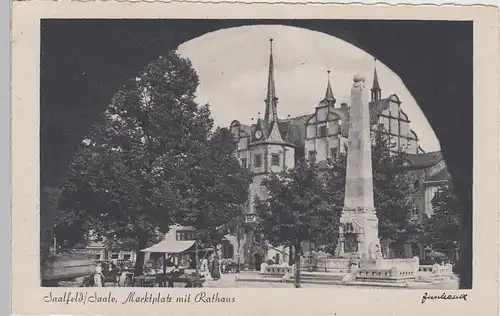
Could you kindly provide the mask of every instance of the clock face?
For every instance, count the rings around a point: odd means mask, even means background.
[[[258,139],[260,139],[262,136],[262,132],[259,130],[258,129],[255,133],[255,137]]]

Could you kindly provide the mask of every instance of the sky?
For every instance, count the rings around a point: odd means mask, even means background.
[[[324,98],[328,78],[327,71],[330,70],[332,88],[338,105],[343,102],[349,103],[350,93],[354,74],[365,75],[367,88],[371,88],[373,79],[374,57],[351,44],[335,37],[322,33],[289,26],[263,25],[232,28],[209,33],[184,43],[177,48],[180,55],[190,59],[200,78],[200,84],[197,91],[197,101],[201,104],[209,103],[216,126],[229,126],[234,119],[244,124],[249,124],[264,115],[269,62],[269,39],[273,37],[273,53],[275,73],[276,92],[278,99],[278,117],[284,118],[314,113],[315,106]],[[396,93],[402,102],[401,107],[411,121],[410,125],[420,139],[420,145],[427,152],[440,150],[440,144],[433,130],[413,97],[397,74],[377,60],[376,65],[383,98]]]

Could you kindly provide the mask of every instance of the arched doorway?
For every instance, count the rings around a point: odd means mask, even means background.
[[[260,271],[261,266],[262,262],[262,257],[260,253],[255,253],[254,256],[254,261],[255,269],[256,271]]]
[[[42,44],[45,51],[58,51],[64,56],[71,56],[82,59],[77,62],[72,58],[63,59],[54,55],[47,61],[48,52],[42,59],[44,85],[41,103],[44,121],[57,122],[66,126],[46,126],[51,124],[41,124],[41,138],[51,144],[51,150],[41,150],[41,164],[45,161],[53,162],[41,168],[41,181],[44,187],[61,186],[64,180],[65,168],[69,163],[65,162],[77,146],[92,120],[97,118],[102,109],[97,108],[105,105],[122,82],[148,61],[157,56],[168,47],[174,47],[180,42],[199,36],[199,32],[192,28],[180,38],[171,39],[163,31],[168,22],[158,19],[158,33],[146,28],[131,28],[126,32],[108,31],[99,23],[84,31],[92,34],[93,43],[107,43],[106,51],[117,48],[124,51],[147,47],[146,54],[108,54],[113,57],[113,62],[100,58],[92,58],[87,55],[95,53],[94,44],[87,53],[82,45],[78,46],[78,55],[64,49],[74,50],[74,46],[59,47],[60,39],[56,36],[44,36],[50,38],[57,49],[51,48],[50,41],[45,40]],[[318,21],[318,27],[308,21],[294,20],[270,21],[264,23],[299,26],[339,36],[356,45],[363,46],[381,59],[391,63],[395,72],[409,85],[414,87],[415,96],[422,105],[429,104],[428,110],[434,119],[432,124],[441,135],[440,139],[445,153],[451,148],[454,161],[449,161],[451,172],[461,179],[459,191],[461,199],[469,202],[469,191],[472,181],[466,181],[472,174],[471,144],[472,137],[456,137],[472,129],[472,122],[463,125],[460,112],[457,108],[468,111],[468,104],[472,105],[471,88],[463,87],[460,82],[468,83],[468,79],[463,80],[472,70],[472,65],[460,61],[469,57],[467,53],[446,56],[444,60],[437,54],[433,60],[427,60],[425,52],[405,55],[404,51],[416,52],[420,48],[435,52],[436,48],[431,45],[421,45],[421,37],[430,42],[439,42],[452,47],[469,47],[471,40],[465,41],[462,36],[449,37],[450,31],[449,27],[463,27],[453,23],[443,27],[435,24],[398,23],[397,33],[389,21],[362,21],[363,24],[376,23],[377,27],[358,27],[359,21]],[[50,246],[52,234],[49,230],[51,213],[47,193],[43,189],[41,201],[42,226],[42,237],[48,236],[46,243]],[[64,37],[81,39],[83,30],[81,24],[60,26],[59,31]],[[420,56],[425,64],[432,62],[433,66],[422,70],[421,62],[409,62],[404,58],[390,59],[394,50],[391,45],[403,50],[398,56]],[[82,69],[87,69],[86,61],[94,66],[100,71],[86,71],[86,83],[100,85],[105,82],[106,86],[95,89],[96,93],[88,94],[94,87],[80,84]],[[439,89],[440,93],[436,95],[426,92],[435,87],[435,82],[431,80],[422,80],[422,78],[432,78],[448,74],[447,78],[441,81],[448,83]],[[371,40],[388,29],[394,31],[394,37],[387,43]],[[465,234],[466,252],[466,263],[469,270],[471,262],[471,235]],[[212,20],[203,20],[206,25],[200,28],[203,34],[209,30],[218,30],[219,26]],[[458,63],[467,69],[458,74],[442,71]],[[228,27],[264,22],[234,21],[219,22]],[[167,37],[133,35],[129,32],[144,32],[148,34],[163,34]],[[58,91],[71,91],[66,97],[61,93],[47,93],[47,86]],[[86,110],[79,115],[67,115],[79,108]],[[418,38],[412,37],[409,41],[407,35],[409,31],[413,34],[422,34]],[[193,21],[173,20],[177,23],[192,25]],[[471,215],[470,207],[463,210],[468,219]],[[448,111],[447,103],[460,105]],[[45,20],[43,29],[54,31],[54,27],[49,28]],[[65,138],[54,141],[53,135],[60,135]],[[337,33],[346,29],[350,31],[343,36]],[[81,66],[79,67],[67,67],[64,62]],[[423,27],[428,30],[420,33],[415,30]],[[61,20],[54,20],[50,23],[61,25]],[[450,126],[446,121],[462,122]],[[473,221],[465,220],[468,229]],[[115,56],[123,56],[128,59],[124,61]],[[436,108],[433,104],[442,104],[444,107]],[[81,36],[67,35],[75,32]],[[463,154],[457,155],[457,150],[462,150]],[[446,122],[439,124],[444,116]],[[60,68],[71,70],[60,72]],[[65,118],[55,120],[53,116]],[[131,55],[140,57],[129,59]],[[57,78],[57,80],[47,80],[47,78]],[[128,67],[115,67],[122,64]],[[109,75],[110,80],[102,79]],[[428,81],[428,86],[421,84]],[[77,122],[70,117],[78,118]],[[61,90],[61,84],[66,85]],[[467,118],[471,115],[462,115]]]

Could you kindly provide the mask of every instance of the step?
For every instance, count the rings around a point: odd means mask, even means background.
[[[301,275],[301,280],[320,281],[340,281],[344,278],[342,277],[308,277],[304,276],[303,278]]]
[[[253,277],[237,277],[236,280],[238,282],[265,282],[280,283],[288,281],[286,280],[288,279],[279,278],[275,278],[267,277],[269,278]]]
[[[293,283],[296,281],[292,278],[288,279],[276,278],[239,278],[235,281],[240,282],[258,282],[267,283],[265,282],[272,283]],[[303,279],[301,278],[300,282],[303,284],[311,284],[332,285],[340,285],[342,281],[336,280],[332,280],[310,279]]]
[[[301,279],[300,282],[304,284],[312,284],[331,285],[340,285],[342,284],[341,280],[329,280],[311,279]],[[290,280],[291,282],[289,283],[293,283],[294,280]]]
[[[407,288],[411,287],[408,283],[404,282],[396,283],[398,282],[379,282],[359,281],[351,281],[347,283],[344,285],[349,286],[358,286],[377,287],[381,287],[400,288]]]

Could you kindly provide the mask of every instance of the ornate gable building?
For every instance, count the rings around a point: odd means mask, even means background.
[[[272,172],[278,172],[294,167],[295,161],[305,156],[309,159],[315,158],[320,163],[334,157],[344,150],[349,128],[349,105],[345,103],[337,105],[331,84],[329,70],[325,96],[314,108],[313,113],[297,117],[289,117],[285,119],[278,119],[278,98],[276,92],[274,76],[274,64],[271,38],[267,93],[265,101],[265,114],[263,119],[258,118],[257,122],[247,125],[235,120],[230,124],[231,132],[239,144],[235,154],[240,161],[242,166],[249,169],[254,176],[249,192],[250,202],[256,195],[265,199],[266,191],[261,185],[261,180]],[[401,102],[397,95],[393,94],[386,98],[382,98],[382,91],[375,67],[373,85],[371,90],[370,115],[372,127],[372,132],[380,132],[375,128],[380,122],[385,127],[384,131],[395,146],[393,150],[415,155],[424,153],[419,144],[419,140],[416,134],[410,127],[410,121],[401,108]],[[277,249],[269,246],[258,236],[254,236],[251,231],[246,231],[242,249],[239,251],[250,268],[259,269],[261,263],[268,259],[285,258],[288,254],[287,249]],[[255,222],[254,206],[251,201],[246,209],[246,222]]]

